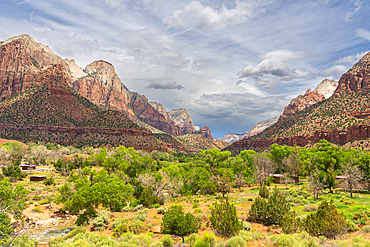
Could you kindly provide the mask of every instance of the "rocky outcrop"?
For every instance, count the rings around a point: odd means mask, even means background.
[[[170,118],[164,106],[160,103],[150,101],[149,104],[160,113],[168,120],[170,119]]]
[[[352,67],[349,71],[342,75],[338,83],[338,86],[334,93],[334,94],[338,95],[344,93],[350,93],[367,92],[370,88],[370,52],[360,59],[360,61]]]
[[[67,77],[67,81],[69,85],[83,96],[104,110],[116,110],[125,114],[130,120],[135,121],[140,120],[158,129],[171,134],[182,134],[181,128],[166,116],[151,106],[145,96],[129,91],[125,85],[119,79],[112,64],[104,61],[96,61],[86,66],[85,71],[77,66],[74,60],[62,59],[50,50],[50,48],[34,41],[29,35],[22,35],[12,38],[0,43],[0,100],[4,100],[20,93],[34,86],[40,85],[34,78],[44,70],[54,65],[61,65]]]
[[[322,95],[316,91],[311,91],[309,88],[304,95],[300,95],[296,98],[291,101],[289,105],[284,108],[284,112],[282,114],[279,119],[281,119],[294,114],[312,105],[322,101],[326,98]]]
[[[334,129],[330,131],[326,130],[316,130],[314,135],[304,136],[294,136],[282,137],[274,139],[262,140],[251,140],[247,139],[237,142],[226,148],[228,150],[235,154],[240,152],[243,150],[258,150],[266,148],[275,143],[282,145],[294,146],[295,145],[302,147],[310,143],[316,143],[323,139],[335,144],[344,145],[344,144],[352,141],[366,139],[370,138],[370,125],[362,124],[356,124],[351,126],[346,130]]]
[[[338,85],[338,82],[334,80],[324,79],[316,88],[314,91],[318,92],[319,94],[324,95],[325,99],[327,99],[333,95]]]
[[[252,136],[256,135],[264,130],[274,124],[278,121],[278,120],[277,116],[276,118],[265,120],[262,121],[253,126],[250,131],[243,134],[227,134],[222,138],[218,140],[229,143],[233,143],[240,140],[248,138]]]
[[[206,138],[211,139],[209,140],[214,140],[213,136],[212,135],[209,127],[207,126],[204,127],[200,129],[200,130],[196,132],[196,134],[200,134],[204,136]]]
[[[170,118],[176,125],[180,127],[181,131],[183,134],[187,134],[194,133],[195,131],[195,127],[194,127],[192,118],[186,110],[181,108],[182,109],[174,109],[167,113]]]

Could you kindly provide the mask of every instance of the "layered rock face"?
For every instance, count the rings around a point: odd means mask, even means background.
[[[181,108],[182,109],[174,109],[169,112],[168,111],[168,115],[173,122],[178,126],[180,127],[182,133],[185,134],[195,133],[195,127],[194,127],[192,118],[186,110]],[[209,137],[204,136],[207,138]]]
[[[294,114],[312,105],[322,101],[325,99],[325,96],[320,94],[316,91],[311,91],[309,88],[304,95],[300,95],[296,98],[291,101],[289,105],[284,108],[284,111],[280,117],[280,119]]]
[[[218,140],[229,143],[233,143],[242,139],[240,138],[244,135],[242,134],[237,134],[229,133],[225,135],[222,138],[218,139]]]
[[[334,80],[324,79],[316,88],[314,91],[318,92],[319,94],[324,95],[325,99],[327,99],[333,95],[334,93],[334,92],[338,86],[338,82]]]
[[[304,95],[300,95],[296,98],[291,101],[289,105],[284,108],[284,112],[283,113],[280,117],[279,119],[292,115],[312,105],[327,99],[333,95],[338,86],[338,82],[334,80],[324,79],[316,88],[316,89],[312,91],[309,88]]]
[[[36,42],[28,35],[22,35],[12,38],[0,43],[0,100],[4,100],[37,85],[35,78],[37,74],[53,65],[61,65],[68,78],[67,81],[70,86],[96,105],[105,110],[116,110],[125,114],[129,119],[134,121],[138,119],[158,129],[171,134],[182,134],[181,127],[177,126],[167,115],[161,113],[150,105],[146,97],[128,90],[118,77],[112,64],[104,61],[96,61],[86,66],[85,71],[77,66],[74,60],[62,59],[51,51],[49,47]],[[184,133],[188,133],[187,129]]]
[[[196,134],[200,134],[204,136],[206,138],[211,139],[209,140],[214,140],[213,136],[212,135],[209,127],[207,126],[204,127],[200,129],[200,130],[196,132]]]
[[[69,67],[67,63],[52,52],[49,48],[37,43],[28,35],[21,35],[0,43],[0,100],[3,100],[20,93],[34,86],[39,85],[35,78],[36,75],[49,66],[56,64],[61,64],[64,70],[68,71],[68,76],[69,74]],[[67,80],[71,79],[69,75]]]
[[[360,59],[360,61],[352,67],[349,71],[342,75],[338,83],[338,86],[334,93],[334,94],[338,95],[344,93],[356,93],[365,91],[367,92],[370,88],[370,52]]]

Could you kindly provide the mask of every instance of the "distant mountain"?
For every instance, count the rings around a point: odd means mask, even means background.
[[[278,120],[277,116],[276,118],[265,120],[262,121],[253,126],[250,131],[247,132],[243,134],[227,134],[222,138],[218,140],[229,143],[233,143],[240,140],[248,138],[255,135],[259,133],[270,126],[274,124],[278,121]]]
[[[234,154],[246,149],[252,149],[257,150],[265,148],[274,143],[279,143],[279,144],[304,146],[310,143],[315,143],[321,139],[325,139],[331,142],[342,145],[351,141],[370,138],[370,112],[369,104],[370,82],[370,53],[368,53],[356,64],[347,72],[341,76],[334,94],[329,98],[307,107],[295,113],[280,119],[277,123],[271,126],[260,133],[252,137],[235,143],[226,148]]]

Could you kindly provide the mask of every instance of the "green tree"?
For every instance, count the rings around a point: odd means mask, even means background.
[[[140,203],[146,207],[150,207],[149,208],[154,204],[163,204],[163,203],[158,196],[154,195],[153,190],[149,187],[145,187],[143,191],[140,198]]]
[[[345,233],[347,228],[347,224],[346,220],[343,215],[339,212],[331,200],[329,204],[327,201],[323,201],[318,208],[317,212],[312,213],[307,216],[304,223],[306,231],[312,235],[317,236],[324,236],[328,238],[334,238]]]
[[[107,171],[103,170],[97,173],[93,170],[89,168],[84,168],[79,174],[71,173],[71,179],[72,183],[67,183],[61,187],[55,201],[57,203],[63,202],[64,204],[63,210],[67,210],[74,214],[79,214],[76,223],[78,226],[86,224],[91,217],[96,217],[99,204],[113,212],[121,211],[126,204],[126,202],[132,200],[132,195],[134,191],[133,186],[122,181],[116,174],[109,175]],[[80,214],[80,210],[84,212]]]
[[[26,177],[26,174],[24,173],[22,173],[21,168],[16,164],[12,164],[14,165],[10,165],[7,167],[2,167],[2,173],[12,181],[14,182],[15,181],[19,179],[22,179]]]
[[[211,226],[217,234],[229,238],[237,234],[241,230],[243,229],[243,223],[238,220],[236,208],[227,197],[223,199],[221,199],[219,203],[215,202],[214,208],[211,208],[211,212],[210,217]]]
[[[249,211],[249,215],[257,221],[262,223],[266,225],[270,225],[275,224],[280,225],[283,218],[289,211],[291,207],[287,200],[285,195],[281,193],[278,189],[274,189],[274,190],[269,196],[267,200],[261,197],[257,197],[251,207]]]
[[[26,208],[26,204],[25,200],[28,195],[28,191],[21,185],[17,185],[14,187],[8,178],[0,179],[0,246],[15,246],[20,239],[20,235],[22,232],[22,226],[16,230],[11,227],[10,222],[10,216],[12,216],[17,220],[23,222],[22,212]]]
[[[176,235],[182,237],[184,243],[184,237],[192,233],[197,233],[201,226],[201,222],[193,215],[189,213],[184,213],[181,205],[172,205],[168,212],[163,216],[161,225],[162,233],[165,234],[171,234]]]

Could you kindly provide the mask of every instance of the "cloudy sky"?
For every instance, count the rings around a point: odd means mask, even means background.
[[[219,138],[228,133],[244,133],[259,121],[279,116],[292,98],[304,93],[308,88],[313,89],[325,78],[337,80],[370,49],[370,2],[365,0],[202,0],[195,1],[177,0],[0,0],[0,41],[25,33],[30,35],[37,41],[49,46],[57,55],[74,60],[82,68],[95,60],[103,59],[112,63],[122,81],[130,90],[143,94],[151,101],[161,102],[169,110],[179,108],[186,108],[196,124],[202,126],[209,125],[215,137]]]

